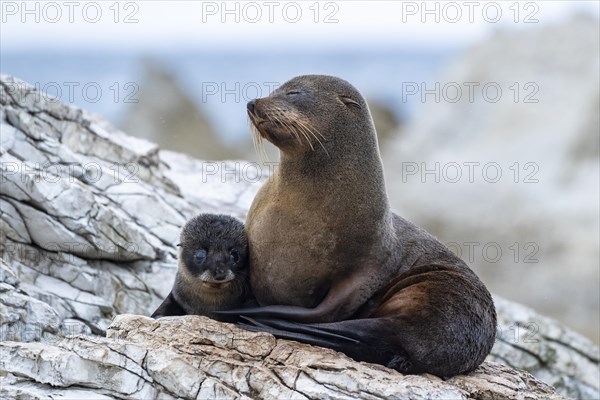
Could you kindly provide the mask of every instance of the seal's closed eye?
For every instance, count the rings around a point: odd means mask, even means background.
[[[357,108],[358,109],[362,109],[362,106],[357,102],[351,98],[346,96],[341,96],[340,94],[339,98],[345,105]]]

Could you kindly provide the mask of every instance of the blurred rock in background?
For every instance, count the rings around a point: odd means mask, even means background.
[[[375,125],[380,145],[387,143],[387,141],[393,139],[400,134],[403,121],[396,113],[391,105],[383,101],[372,99],[368,99],[369,108]]]
[[[141,62],[143,70],[140,85],[140,91],[137,97],[139,101],[127,110],[120,127],[131,134],[151,141],[158,144],[159,148],[186,153],[196,158],[218,160],[241,158],[241,154],[235,149],[229,147],[220,141],[219,137],[203,113],[190,98],[169,71],[156,62],[146,59]]]
[[[383,148],[389,191],[393,205],[398,212],[436,235],[471,265],[493,291],[506,297],[529,305],[541,312],[558,318],[598,342],[599,311],[599,131],[599,26],[597,18],[579,16],[559,26],[536,27],[518,32],[500,33],[460,57],[439,79],[441,98],[438,102],[429,94],[415,117],[393,144]],[[453,87],[462,87],[462,94],[457,102]],[[469,96],[468,85],[474,85],[473,98]],[[426,89],[435,88],[435,82],[426,82]],[[448,84],[448,90],[445,97],[443,87]],[[503,90],[498,97],[495,88]]]

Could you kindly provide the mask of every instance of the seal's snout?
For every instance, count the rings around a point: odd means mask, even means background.
[[[219,269],[214,272],[213,276],[216,281],[225,281],[227,276],[227,275],[226,271],[222,270]]]
[[[255,100],[252,100],[247,103],[247,109],[249,113],[254,114],[255,106]]]

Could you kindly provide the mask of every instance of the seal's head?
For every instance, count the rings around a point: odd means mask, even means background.
[[[248,258],[247,240],[243,223],[232,217],[224,215],[202,214],[187,222],[182,231],[180,241],[180,267],[185,275],[201,281],[203,286],[217,289],[227,286],[236,281],[246,280],[248,268]]]
[[[360,92],[345,80],[336,77],[323,75],[306,75],[293,78],[272,92],[268,97],[252,100],[247,105],[247,111],[254,129],[256,139],[267,139],[283,152],[288,154],[321,151],[327,154],[332,142],[348,142],[348,136],[352,136],[357,132],[361,132],[361,138],[351,137],[355,141],[361,140],[376,141],[375,131],[367,104]]]

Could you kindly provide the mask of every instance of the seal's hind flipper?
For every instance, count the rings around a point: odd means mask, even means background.
[[[361,341],[335,332],[331,329],[325,327],[321,328],[318,324],[304,324],[280,319],[268,318],[253,318],[242,316],[241,318],[260,328],[268,329],[273,328],[281,332],[299,333],[332,340],[344,341],[357,344]]]
[[[260,324],[258,325],[243,323],[236,323],[235,325],[240,328],[255,332],[264,332],[269,333],[280,339],[292,340],[303,343],[313,345],[329,348],[339,351],[343,351],[339,340],[330,340],[326,338],[295,332],[282,330],[264,325]]]
[[[186,315],[185,311],[173,296],[171,291],[169,294],[161,304],[154,312],[151,316],[153,318],[158,318],[168,316],[179,316]]]
[[[278,318],[294,317],[296,315],[310,312],[312,309],[293,306],[271,305],[272,306],[252,307],[239,309],[223,310],[216,311],[213,313],[220,315],[245,317]]]
[[[330,323],[323,323],[305,324],[287,320],[271,318],[240,316],[245,322],[236,323],[237,327],[257,332],[265,332],[273,334],[276,338],[292,340],[304,343],[328,348],[341,352],[359,361],[373,362],[387,366],[392,361],[401,358],[406,358],[402,349],[387,339],[394,338],[386,336],[385,326],[386,322],[378,319],[367,319],[347,320]],[[403,368],[400,372],[407,372]]]

